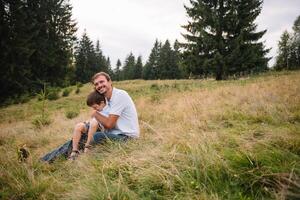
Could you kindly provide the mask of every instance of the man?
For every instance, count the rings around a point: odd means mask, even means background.
[[[137,113],[136,108],[131,98],[126,91],[116,88],[112,86],[112,82],[110,77],[107,73],[103,72],[99,72],[93,76],[91,81],[94,86],[94,89],[105,96],[107,100],[107,105],[103,109],[103,113],[109,114],[108,116],[101,114],[98,109],[91,112],[91,117],[96,119],[99,123],[103,125],[106,130],[101,132],[97,132],[94,134],[93,141],[85,143],[84,148],[86,153],[91,145],[103,142],[105,139],[118,140],[125,140],[131,138],[139,138],[139,130],[138,117]],[[78,146],[73,146],[71,140],[63,145],[41,158],[44,161],[51,162],[55,160],[60,154],[65,156],[69,155],[69,149],[78,154]],[[86,124],[82,123],[79,123],[75,126],[73,135],[78,135],[86,131]],[[79,146],[87,139],[83,137],[81,142],[80,140]],[[76,158],[77,155],[73,155],[72,158]],[[96,126],[90,126],[93,127],[98,127]]]
[[[107,73],[103,72],[99,72],[93,76],[92,80],[95,90],[102,94],[106,97],[107,101],[107,105],[104,109],[108,112],[108,117],[96,111],[93,111],[91,117],[95,117],[95,119],[103,125],[108,130],[104,133],[96,133],[93,140],[97,143],[102,136],[103,135],[109,138],[112,135],[113,138],[127,136],[125,137],[138,138],[139,136],[139,130],[138,117],[137,113],[136,108],[131,98],[126,91],[113,87],[111,79]]]
[[[139,130],[138,117],[137,113],[136,108],[131,98],[126,91],[116,88],[112,86],[112,82],[110,77],[107,73],[103,72],[99,72],[93,76],[91,81],[94,86],[94,89],[105,96],[107,100],[107,104],[104,108],[105,113],[108,113],[108,116],[104,115],[100,112],[96,110],[92,111],[91,118],[95,118],[98,122],[103,125],[106,130],[102,132],[96,132],[93,138],[94,140],[89,143],[87,142],[85,145],[85,150],[86,153],[93,143],[94,144],[100,143],[106,139],[117,140],[125,140],[129,138],[139,138]],[[75,126],[73,135],[78,135],[86,130],[85,123],[80,123]],[[76,157],[78,153],[78,149],[74,149],[74,144],[73,146],[72,157]]]

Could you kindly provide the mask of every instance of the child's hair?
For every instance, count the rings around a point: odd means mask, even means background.
[[[87,105],[91,107],[92,106],[95,104],[99,104],[98,105],[102,102],[106,103],[106,100],[103,94],[98,93],[100,92],[94,91],[92,92],[88,95],[88,96],[86,101]]]

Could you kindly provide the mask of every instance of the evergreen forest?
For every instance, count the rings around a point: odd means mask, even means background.
[[[72,6],[68,0],[37,0],[33,1],[15,0],[2,0],[0,4],[0,66],[1,104],[5,105],[24,101],[39,92],[45,86],[56,88],[89,82],[92,75],[97,72],[102,71],[109,73],[114,81],[138,79],[151,80],[199,78],[213,78],[217,80],[223,80],[256,74],[272,70],[295,70],[300,68],[300,16],[295,20],[292,32],[284,31],[278,43],[278,51],[274,66],[268,66],[269,57],[266,56],[270,49],[266,48],[262,39],[267,30],[258,31],[255,20],[261,13],[263,0],[242,0],[238,1],[226,0],[190,0],[189,6],[185,6],[186,13],[189,19],[186,23],[182,25],[184,42],[155,39],[149,57],[144,60],[142,55],[135,55],[130,51],[123,62],[119,58],[116,63],[111,63],[109,55],[102,51],[101,41],[92,41],[88,34],[88,30],[84,30],[80,37],[76,36],[78,24],[72,17]]]

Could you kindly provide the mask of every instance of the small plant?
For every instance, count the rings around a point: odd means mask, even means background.
[[[34,123],[32,124],[38,128],[40,128],[42,127],[50,124],[51,123],[51,119],[49,117],[48,113],[46,111],[46,104],[47,94],[46,87],[46,83],[44,83],[44,86],[42,91],[38,94],[37,95],[39,100],[42,101],[40,105],[38,105],[38,109],[40,110],[41,115],[35,118],[32,123]]]
[[[168,84],[164,84],[163,87],[165,88],[169,88],[169,85]]]
[[[159,94],[156,93],[152,95],[150,100],[151,100],[152,103],[160,103],[161,102],[161,98]]]
[[[76,84],[77,88],[79,88],[83,86],[84,85],[80,82],[77,82]]]
[[[55,100],[59,99],[59,89],[57,88],[52,88],[48,90],[48,94],[46,95],[48,100]]]
[[[79,111],[73,110],[69,110],[67,111],[66,111],[65,115],[68,119],[72,119],[78,116],[79,115]]]
[[[32,124],[37,128],[43,128],[41,127],[46,126],[50,124],[51,124],[52,121],[51,120],[48,115],[43,115],[45,116],[40,115],[42,116],[39,116],[32,121]]]
[[[65,97],[69,96],[70,92],[71,94],[72,89],[70,88],[65,88],[63,91],[62,96]]]
[[[150,87],[151,90],[159,90],[160,89],[158,84],[152,84]]]
[[[78,86],[75,91],[76,94],[79,94],[80,92],[80,88]]]
[[[181,88],[179,83],[176,82],[172,84],[172,87],[178,91],[181,91]]]

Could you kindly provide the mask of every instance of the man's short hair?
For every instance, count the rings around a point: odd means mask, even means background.
[[[104,72],[99,72],[97,73],[92,77],[91,82],[94,83],[94,81],[97,77],[102,76],[103,76],[108,80],[106,81],[111,81],[111,79],[109,75],[110,74],[108,74]]]
[[[94,91],[90,93],[87,97],[87,98],[86,102],[89,107],[93,106],[95,104],[101,105],[99,104],[102,102],[106,103],[106,100],[103,94],[98,93],[100,92]]]

